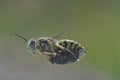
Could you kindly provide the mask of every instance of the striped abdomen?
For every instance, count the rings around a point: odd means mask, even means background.
[[[57,61],[54,61],[58,64],[64,64],[71,63],[77,61],[79,61],[81,58],[82,57],[85,55],[85,50],[83,46],[82,46],[77,42],[72,40],[64,39],[63,40],[59,40],[56,44],[55,49],[54,47],[55,52],[62,56],[62,60],[59,56],[56,56],[55,59]]]
[[[68,49],[72,51],[81,50],[79,49],[85,48],[80,45],[82,44],[79,44],[79,43],[72,40],[64,39],[65,40],[61,40],[57,43],[62,46],[63,46],[63,47]]]

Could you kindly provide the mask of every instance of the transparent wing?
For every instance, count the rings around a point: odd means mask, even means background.
[[[53,37],[53,39],[57,39],[62,37],[66,35],[69,31],[65,31]]]

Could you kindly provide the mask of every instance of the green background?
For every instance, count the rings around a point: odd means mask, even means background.
[[[120,80],[120,30],[120,2],[116,0],[0,0],[0,79],[3,80],[59,80],[94,80]],[[28,39],[33,38],[37,38],[43,36],[54,36],[64,31],[68,31],[68,32],[64,38],[71,39],[79,42],[85,47],[87,52],[85,58],[79,62],[73,64],[65,65],[56,65],[54,66],[50,64],[47,60],[42,57],[38,55],[34,56],[29,55],[27,51],[26,50],[26,45],[27,43],[20,39],[14,36],[14,32],[22,35]]]

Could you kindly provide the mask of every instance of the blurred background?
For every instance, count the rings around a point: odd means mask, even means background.
[[[120,1],[114,0],[0,0],[0,80],[120,80],[120,30]],[[45,59],[39,55],[35,55],[34,57],[28,53],[26,49],[26,45],[27,43],[21,39],[15,36],[14,33],[18,33],[18,34],[22,35],[28,39],[33,38],[37,38],[43,36],[51,36],[51,37],[62,32],[66,31],[69,30],[69,33],[64,37],[63,38],[71,39],[79,42],[85,47],[87,52],[85,57],[80,62],[72,63],[74,64],[62,65],[56,65],[54,66],[51,64]]]

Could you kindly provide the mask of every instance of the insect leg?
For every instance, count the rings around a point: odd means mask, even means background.
[[[57,43],[55,45],[61,49],[68,51],[71,55],[73,55],[74,58],[77,59],[76,55],[71,51],[69,49],[65,48]]]

